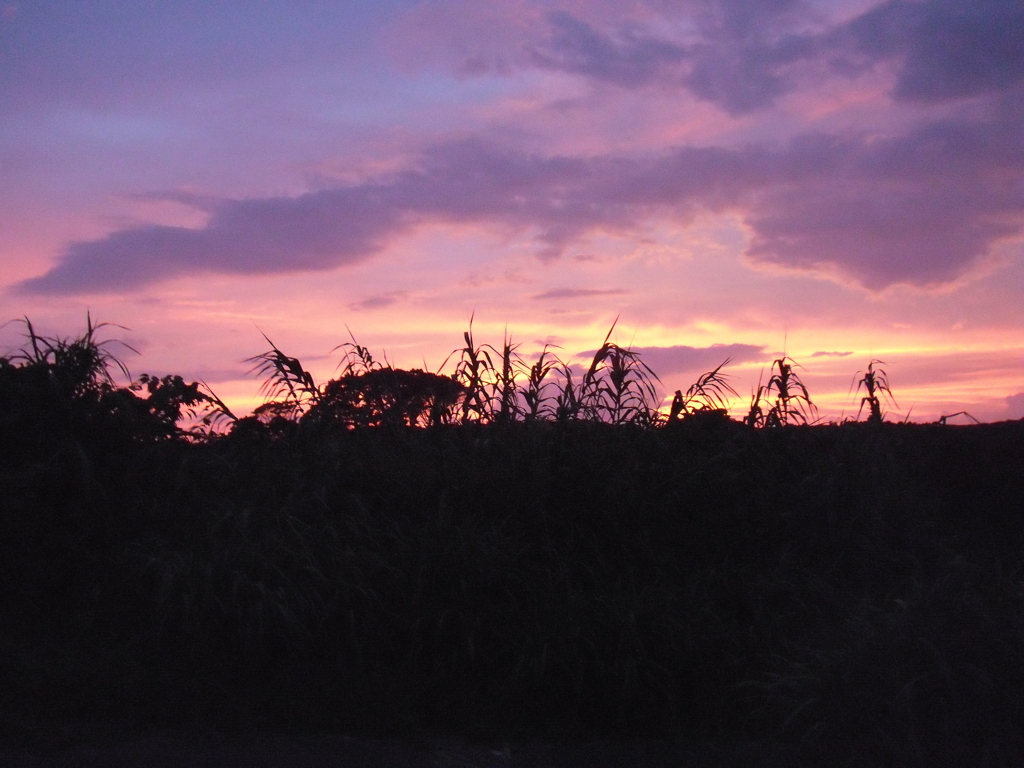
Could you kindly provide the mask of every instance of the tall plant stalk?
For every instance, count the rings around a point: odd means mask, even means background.
[[[772,373],[767,383],[763,386],[759,383],[745,421],[749,426],[779,427],[794,424],[810,424],[817,420],[817,410],[809,395],[808,390],[794,370],[800,366],[787,355],[773,361],[771,369]]]
[[[858,421],[866,405],[869,411],[868,423],[883,423],[882,404],[883,400],[888,400],[894,407],[898,407],[890,389],[886,371],[880,368],[876,369],[875,365],[885,365],[884,361],[872,359],[857,384],[857,395],[863,389],[865,393],[861,399],[857,417]]]

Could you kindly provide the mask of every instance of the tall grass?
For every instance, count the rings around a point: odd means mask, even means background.
[[[795,369],[801,367],[787,355],[773,361],[768,382],[763,385],[759,382],[751,403],[745,422],[751,426],[766,427],[781,427],[793,424],[809,425],[817,420],[816,407],[811,399],[807,388],[801,380]]]
[[[571,412],[562,414],[563,418],[582,418],[592,421],[603,421],[613,424],[637,424],[648,427],[661,421],[657,411],[659,400],[655,383],[659,381],[656,375],[640,358],[639,353],[612,343],[610,339],[615,327],[614,322],[601,346],[595,353],[571,401],[573,408]],[[571,381],[566,375],[567,384]]]
[[[131,378],[126,365],[108,350],[108,345],[118,344],[133,352],[138,352],[123,342],[110,339],[100,339],[100,333],[104,328],[113,327],[128,330],[123,326],[106,322],[94,324],[88,312],[85,332],[79,337],[44,336],[38,332],[27,317],[21,320],[26,330],[26,344],[17,352],[11,356],[10,361],[30,369],[45,370],[54,386],[66,393],[67,397],[79,399],[117,388],[113,375],[116,369],[127,379]]]
[[[250,372],[260,375],[264,379],[260,390],[271,401],[281,405],[277,410],[279,415],[300,416],[320,400],[321,392],[312,375],[304,369],[300,361],[283,353],[266,335],[261,333],[272,349],[245,360],[255,365]]]
[[[299,426],[329,425],[348,428],[385,425],[422,427],[457,424],[506,424],[541,421],[564,423],[579,421],[637,425],[654,428],[702,415],[728,419],[728,399],[738,396],[725,370],[731,359],[700,375],[687,390],[678,389],[665,412],[661,409],[660,378],[634,350],[611,341],[616,319],[599,347],[583,365],[560,359],[550,344],[528,359],[506,331],[499,347],[476,341],[472,317],[462,345],[450,354],[440,369],[453,362],[451,375],[398,368],[378,360],[352,337],[331,351],[343,353],[334,378],[319,384],[299,359],[283,352],[262,330],[269,349],[245,360],[259,379],[265,400],[250,416],[240,420],[205,383],[187,383],[179,376],[154,377],[145,373],[125,387],[116,386],[114,372],[130,380],[127,366],[107,349],[115,340],[98,338],[102,330],[117,324],[95,323],[87,315],[85,332],[79,338],[43,337],[26,318],[27,342],[20,351],[0,359],[0,367],[25,369],[18,376],[46,375],[64,402],[106,399],[98,411],[137,411],[150,410],[148,416],[161,421],[160,435],[193,439],[231,431],[252,435],[292,435]],[[767,383],[759,381],[741,423],[758,429],[818,423],[817,409],[792,357],[773,360]],[[883,403],[896,404],[882,360],[871,360],[855,382],[859,399],[858,420],[866,409],[869,423],[884,422]],[[137,404],[130,394],[139,393],[145,405]]]
[[[727,413],[727,400],[729,395],[735,397],[739,395],[732,387],[722,369],[730,363],[732,358],[727,358],[724,362],[714,369],[701,375],[695,383],[684,393],[680,390],[676,391],[670,408],[669,422],[705,413]]]
[[[872,359],[858,381],[855,375],[857,395],[863,388],[865,395],[861,398],[857,418],[859,419],[864,407],[868,407],[868,421],[872,423],[882,423],[883,419],[882,403],[884,399],[889,401],[893,406],[898,407],[889,386],[887,372],[883,369],[874,367],[878,365],[885,365],[884,361]]]
[[[261,390],[268,398],[255,415],[266,422],[282,418],[301,423],[307,414],[314,414],[322,425],[326,411],[351,409],[361,402],[367,413],[377,410],[383,421],[389,420],[385,412],[396,410],[405,415],[392,421],[415,426],[457,422],[463,424],[509,424],[515,422],[545,420],[564,422],[581,420],[617,424],[658,425],[664,420],[658,409],[657,377],[636,352],[610,341],[614,325],[577,381],[572,368],[545,347],[534,362],[522,358],[518,345],[506,334],[500,347],[477,343],[471,322],[463,336],[464,346],[452,352],[442,365],[456,359],[451,377],[417,370],[404,371],[376,363],[366,348],[353,341],[340,346],[346,350],[342,376],[319,386],[298,359],[285,354],[265,336],[272,348],[246,361],[255,364],[252,371],[264,379]],[[693,403],[721,393],[724,382],[720,367],[691,394]],[[383,381],[393,382],[386,396],[378,385]],[[348,419],[352,426],[371,422]],[[342,390],[350,393],[348,399],[337,397]],[[401,379],[404,386],[394,386]]]

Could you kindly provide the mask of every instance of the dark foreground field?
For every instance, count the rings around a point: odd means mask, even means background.
[[[692,419],[655,430],[584,422],[360,430],[260,440],[235,436],[200,444],[100,442],[9,433],[0,436],[0,734],[7,749],[33,749],[69,723],[136,733],[201,727],[221,733],[346,734],[365,740],[517,744],[564,740],[687,744],[727,765],[755,751],[766,765],[1022,765],[1024,754],[1024,422],[971,426],[856,424],[755,430],[724,419]]]

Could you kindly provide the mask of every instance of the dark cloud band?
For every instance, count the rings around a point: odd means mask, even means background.
[[[509,74],[519,69],[538,68],[563,72],[597,83],[628,89],[655,87],[668,90],[684,90],[734,116],[770,108],[781,97],[800,88],[802,77],[854,77],[876,67],[886,67],[894,74],[893,98],[913,102],[938,102],[1006,91],[1024,82],[1024,5],[1004,0],[885,0],[848,20],[835,21],[800,0],[756,2],[749,0],[696,0],[680,3],[650,2],[637,2],[615,14],[572,6],[542,13],[535,24],[519,28],[520,39],[490,39],[491,55],[479,50],[470,60],[461,59],[453,65],[462,74]],[[471,27],[452,45],[453,55],[473,46],[483,30]]]
[[[366,260],[421,223],[481,224],[519,231],[537,231],[537,256],[556,259],[571,242],[598,230],[625,233],[653,220],[670,220],[684,227],[699,210],[742,214],[750,228],[749,260],[789,268],[837,273],[875,290],[899,283],[932,286],[957,280],[1002,239],[1019,236],[1024,228],[1024,148],[1016,133],[1024,112],[1024,99],[1006,99],[1001,112],[989,120],[932,122],[895,138],[803,136],[782,147],[749,146],[735,149],[688,147],[649,157],[555,157],[527,154],[478,141],[451,142],[430,148],[416,166],[388,177],[294,197],[224,201],[214,206],[208,224],[199,230],[155,225],[115,231],[101,240],[71,243],[50,272],[20,284],[22,292],[57,294],[131,290],[164,279],[197,273],[262,274],[330,269]]]
[[[706,347],[696,347],[681,345],[666,347],[647,347],[633,348],[632,351],[638,353],[641,360],[661,377],[674,374],[701,372],[712,370],[727,360],[732,364],[763,361],[769,359],[765,347],[745,344],[716,344]],[[581,353],[580,358],[591,359],[597,350],[591,350]]]

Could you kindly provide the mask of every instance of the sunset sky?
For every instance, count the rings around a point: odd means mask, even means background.
[[[564,359],[597,348],[617,316],[614,340],[640,350],[670,395],[729,356],[738,416],[773,358],[791,356],[825,419],[857,414],[851,383],[873,358],[882,360],[897,401],[890,417],[926,421],[964,409],[981,420],[1024,418],[1024,4],[1007,0],[548,0],[349,0],[185,0],[154,4],[116,0],[0,0],[0,322],[26,316],[45,334],[75,335],[91,317],[130,327],[108,331],[140,352],[119,354],[132,372],[202,379],[241,412],[261,401],[246,359],[267,349],[261,331],[326,381],[340,359],[330,351],[350,336],[399,367],[436,369],[459,343],[473,313],[476,339],[499,345],[506,327],[527,358],[551,342]],[[24,325],[0,328],[0,355],[21,346]]]

